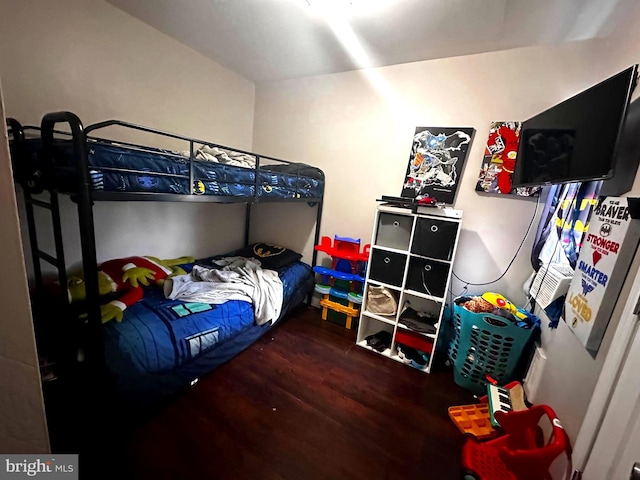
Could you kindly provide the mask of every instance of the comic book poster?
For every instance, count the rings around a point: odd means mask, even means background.
[[[478,181],[476,185],[476,191],[500,194],[512,194],[526,197],[539,195],[542,187],[525,187],[513,188],[511,182],[516,163],[522,122],[493,122],[490,128]]]
[[[408,165],[402,191],[402,197],[430,196],[445,204],[453,204],[459,184],[474,131],[474,128],[424,127],[416,127]]]

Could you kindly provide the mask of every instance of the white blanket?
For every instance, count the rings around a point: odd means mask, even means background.
[[[255,168],[256,160],[254,156],[230,150],[205,145],[202,147],[194,151],[194,158],[198,160],[202,160],[211,162],[243,167],[248,168]],[[180,155],[190,158],[190,151],[182,151]]]
[[[216,269],[199,266],[194,266],[191,274],[172,277],[166,279],[164,285],[165,298],[190,302],[200,302],[214,304],[220,304],[230,300],[238,300],[250,302],[254,307],[256,324],[261,325],[270,321],[276,322],[280,314],[283,301],[283,285],[276,271],[262,269],[258,260],[241,257],[226,257],[216,262],[223,269]]]

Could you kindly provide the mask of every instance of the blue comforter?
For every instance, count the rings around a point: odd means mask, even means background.
[[[190,181],[190,160],[174,152],[148,147],[140,149],[102,142],[90,142],[88,156],[89,167],[94,191],[190,194],[228,196],[258,196],[284,198],[315,198],[323,196],[324,174],[320,169],[299,163],[260,165],[260,170],[200,160],[193,160],[193,186]],[[55,153],[55,164],[60,167],[76,168],[71,141],[59,141]],[[39,138],[27,140],[26,145],[35,168],[41,161],[42,142]],[[58,183],[62,190],[75,188],[76,177],[68,170],[58,172]]]
[[[218,305],[184,302],[165,299],[160,289],[154,286],[146,287],[143,299],[125,310],[123,322],[110,322],[103,327],[107,365],[112,373],[129,377],[151,373],[166,372],[187,364],[235,337],[255,325],[253,307],[247,302],[234,300]],[[307,265],[297,262],[277,271],[283,283],[283,307],[281,317],[293,306],[292,302],[299,302],[301,289],[308,293],[312,280],[311,268]],[[188,272],[192,265],[185,265]],[[210,264],[207,259],[200,262]]]

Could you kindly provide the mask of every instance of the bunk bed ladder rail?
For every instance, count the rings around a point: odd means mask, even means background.
[[[316,215],[316,224],[314,236],[314,246],[320,244],[320,232],[323,209],[324,189],[324,185],[322,189],[322,194],[316,208],[317,208]],[[317,265],[318,250],[313,247],[312,260],[312,267],[318,266]],[[309,303],[313,293],[312,291],[309,296]]]
[[[60,209],[58,191],[53,189],[48,190],[49,196],[49,202],[35,198],[32,192],[33,182],[30,178],[25,165],[28,153],[26,149],[24,129],[17,120],[10,118],[6,122],[13,140],[13,166],[16,180],[22,187],[33,271],[35,284],[34,300],[31,305],[39,319],[47,316],[44,311],[46,303],[45,288],[41,265],[41,261],[45,261],[56,268],[60,288],[59,305],[63,311],[68,311],[69,303],[66,287],[67,283],[66,264],[64,253]],[[38,239],[38,232],[34,207],[42,208],[50,211],[54,238],[55,257],[40,249]],[[57,360],[65,362],[70,359],[62,357]],[[39,193],[38,188],[35,193]]]
[[[86,137],[83,125],[79,118],[74,114],[69,112],[53,112],[45,115],[41,122],[41,131],[44,161],[50,162],[53,169],[55,124],[64,123],[69,125],[71,132],[74,154],[74,159],[78,162],[77,169],[77,180],[75,200],[77,204],[82,258],[82,263],[86,293],[86,305],[87,321],[85,357],[89,368],[104,371],[105,365],[102,338],[101,317],[99,300],[98,273],[93,214],[93,203],[91,195],[92,183],[88,166],[88,154]],[[63,244],[61,232],[56,237],[56,243],[59,247],[58,260],[63,252]],[[58,210],[57,193],[52,197]],[[61,281],[64,275],[66,287],[66,273],[61,273]],[[64,263],[61,270],[64,272]]]
[[[18,121],[12,118],[6,118],[6,124],[9,136],[12,137],[12,163],[15,181],[19,183],[22,187],[28,229],[33,271],[36,287],[36,294],[41,295],[44,288],[41,268],[37,238],[37,232],[35,226],[33,203],[32,195],[27,186],[24,172],[24,168],[22,164],[25,160],[25,149],[24,144],[25,138],[22,126]]]
[[[25,208],[27,219],[36,287],[39,292],[43,292],[44,286],[42,271],[40,264],[42,260],[56,267],[59,283],[62,288],[60,295],[60,301],[61,305],[68,306],[68,296],[66,292],[67,278],[62,236],[62,232],[58,192],[55,190],[48,190],[50,198],[48,202],[33,198],[29,190],[24,190]],[[34,207],[39,207],[50,211],[54,235],[55,257],[41,250],[38,245]]]

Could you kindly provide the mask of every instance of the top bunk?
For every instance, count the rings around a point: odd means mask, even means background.
[[[23,188],[35,194],[45,190],[54,190],[77,198],[87,195],[94,201],[186,201],[230,203],[289,202],[321,203],[324,192],[324,173],[319,168],[266,156],[117,120],[109,120],[84,127],[76,115],[69,112],[55,112],[44,116],[40,127],[22,126],[15,118],[7,121],[15,178]],[[146,145],[104,138],[101,134],[108,128],[111,133],[116,127],[125,139],[140,131],[161,138],[165,143],[169,138],[173,145],[183,145],[183,150],[169,150]],[[63,130],[55,129],[61,123]]]

